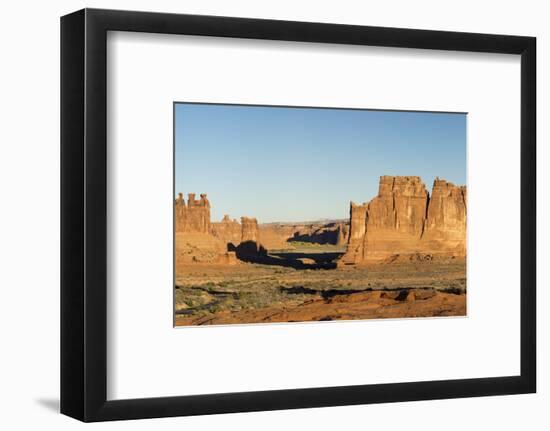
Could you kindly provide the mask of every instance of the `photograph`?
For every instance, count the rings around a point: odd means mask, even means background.
[[[466,113],[401,111],[331,108],[190,103],[174,103],[174,318],[175,326],[360,320],[365,319],[466,316],[467,257]]]

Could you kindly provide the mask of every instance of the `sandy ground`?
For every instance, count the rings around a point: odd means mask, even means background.
[[[177,266],[175,296],[175,325],[203,325],[214,324],[343,320],[443,316],[466,316],[466,268],[464,260],[449,259],[440,261],[412,261],[347,268],[327,269],[298,269],[290,267],[241,263],[231,266],[207,264],[188,264]]]

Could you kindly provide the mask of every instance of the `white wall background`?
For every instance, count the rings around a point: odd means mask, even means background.
[[[289,43],[113,32],[108,38],[108,146],[109,210],[108,335],[107,395],[110,399],[343,385],[519,375],[519,238],[519,157],[520,56],[475,54],[365,47],[337,47],[329,45]],[[386,108],[468,112],[467,139],[468,169],[468,318],[435,319],[389,319],[319,324],[267,325],[247,325],[243,327],[172,328],[172,200],[172,100],[225,101],[245,103]],[[182,364],[165,358],[185,358],[186,370],[209,369],[207,382],[203,373],[183,373]],[[289,360],[289,352],[308,367],[280,367]],[[326,365],[351,361],[354,365],[326,373]],[[491,166],[491,175],[498,179],[499,189],[487,179],[487,166]],[[494,248],[508,229],[506,247]],[[499,286],[498,307],[491,286]],[[220,352],[234,352],[224,355],[223,367],[218,366]],[[146,247],[136,247],[136,231]],[[406,368],[402,366],[404,353],[408,355]],[[496,220],[494,213],[507,215]],[[139,200],[140,212],[134,209]]]
[[[0,189],[2,206],[0,213],[0,289],[1,354],[0,359],[0,424],[7,429],[24,429],[34,425],[58,429],[72,429],[83,425],[58,414],[59,312],[59,16],[83,7],[94,7],[221,15],[462,31],[532,35],[538,38],[538,90],[539,240],[538,338],[539,365],[538,394],[530,395],[376,405],[139,421],[93,425],[98,428],[117,427],[131,429],[240,429],[244,430],[263,429],[376,429],[461,430],[487,427],[503,430],[529,429],[538,430],[548,429],[550,422],[545,409],[550,402],[550,372],[546,366],[550,358],[550,317],[545,312],[549,298],[545,288],[548,283],[548,253],[549,229],[541,222],[549,213],[549,175],[541,168],[550,163],[549,153],[542,145],[548,138],[547,103],[550,99],[550,90],[543,76],[548,74],[550,30],[547,25],[548,12],[541,1],[484,2],[465,0],[451,4],[437,1],[310,1],[196,0],[176,3],[167,0],[145,1],[57,1],[48,2],[19,1],[3,5],[1,32],[0,102],[2,122],[0,128]]]

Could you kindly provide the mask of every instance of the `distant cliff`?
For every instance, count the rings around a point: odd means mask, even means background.
[[[276,223],[260,224],[259,228],[263,245],[269,249],[287,249],[292,248],[294,244],[301,242],[305,243],[328,244],[345,246],[347,243],[347,236],[349,232],[349,225],[347,220],[340,220],[336,221],[330,221],[283,223]]]
[[[350,229],[347,250],[339,263],[346,265],[382,261],[393,256],[433,255],[456,256],[466,256],[466,186],[456,186],[444,180],[435,179],[431,196],[419,176],[381,176],[378,195],[369,202],[357,205],[351,201],[350,208]]]

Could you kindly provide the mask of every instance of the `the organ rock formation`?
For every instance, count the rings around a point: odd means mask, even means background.
[[[465,256],[466,250],[466,187],[454,185],[444,180],[435,179],[431,196],[418,176],[381,176],[378,195],[369,202],[358,205],[352,202],[350,206],[350,229],[347,250],[338,263],[344,265],[377,262],[396,256],[434,255],[455,256]]]

